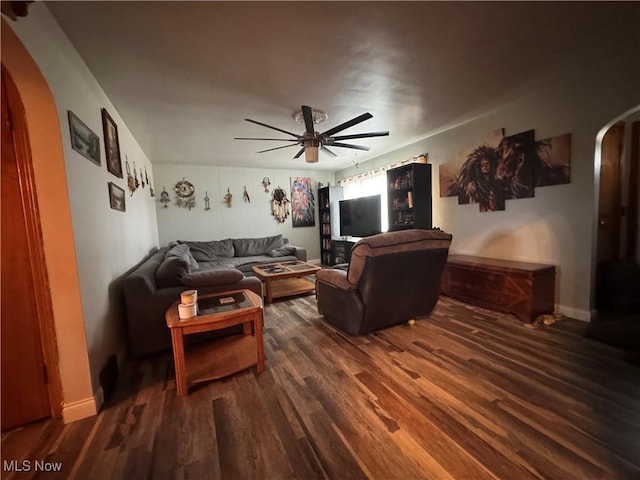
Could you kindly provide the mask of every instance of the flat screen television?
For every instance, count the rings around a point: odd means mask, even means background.
[[[340,225],[340,236],[365,237],[381,233],[381,194],[339,201]]]

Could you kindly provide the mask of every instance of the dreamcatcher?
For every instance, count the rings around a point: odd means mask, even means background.
[[[183,178],[181,181],[177,182],[174,187],[174,191],[176,194],[176,202],[177,206],[190,209],[195,207],[195,188],[191,182],[187,181]]]
[[[276,219],[279,223],[283,223],[290,213],[289,206],[290,201],[286,198],[286,192],[280,187],[273,190],[272,205],[272,214]]]

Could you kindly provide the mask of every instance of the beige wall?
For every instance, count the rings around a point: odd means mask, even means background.
[[[240,168],[187,165],[157,164],[153,170],[158,190],[156,202],[160,245],[165,245],[172,240],[216,240],[228,238],[263,236],[281,234],[295,245],[307,248],[308,260],[320,259],[319,244],[317,198],[315,202],[316,226],[292,228],[291,215],[282,223],[277,222],[271,213],[271,202],[273,189],[281,186],[291,201],[291,177],[310,177],[314,183],[314,195],[317,188],[317,182],[334,184],[333,173],[319,170],[278,170],[266,168]],[[183,178],[191,182],[196,190],[196,207],[191,210],[176,207],[173,186]],[[164,185],[172,200],[167,209],[159,203],[159,194]],[[228,208],[223,200],[228,188],[233,195],[232,207]],[[261,182],[264,177],[269,177],[271,184],[269,193],[265,192]],[[204,210],[204,199],[206,191],[210,199],[210,210]],[[245,185],[250,198],[250,203],[243,200],[243,193]]]
[[[540,91],[531,91],[529,95],[509,104],[470,119],[462,119],[451,126],[445,126],[437,132],[426,135],[424,139],[360,165],[359,171],[351,168],[336,172],[336,181],[366,170],[401,161],[427,151],[433,167],[433,223],[454,235],[451,252],[543,263],[555,265],[557,270],[556,297],[559,312],[583,320],[591,320],[593,306],[592,289],[595,273],[594,251],[595,239],[596,186],[594,182],[595,157],[598,133],[609,123],[618,119],[640,104],[640,64],[637,60],[637,51],[631,49],[603,65],[591,65],[589,70],[576,73],[570,80]],[[498,128],[504,128],[507,136],[534,129],[536,139],[543,139],[567,133],[572,135],[571,184],[536,188],[534,198],[507,200],[505,211],[479,213],[478,204],[458,205],[455,197],[439,198],[439,165],[453,161],[458,152],[473,146],[480,139]]]

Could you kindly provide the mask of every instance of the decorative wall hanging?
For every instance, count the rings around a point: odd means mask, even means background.
[[[311,178],[293,177],[291,179],[292,227],[304,227],[315,226],[314,202],[313,187],[313,182]]]
[[[125,196],[125,191],[121,188],[112,182],[108,182],[108,186],[110,203],[110,207],[115,210],[122,211],[122,212],[126,211]]]
[[[480,141],[476,147],[461,152],[453,164],[440,165],[440,197],[457,196],[459,204],[478,203],[481,212],[505,210],[505,200],[529,198],[534,196],[536,187],[570,183],[570,134],[565,134],[557,137],[535,141],[534,129],[505,138],[501,128]]]
[[[163,190],[160,195],[160,201],[163,205],[164,208],[168,208],[168,203],[170,203],[170,199],[169,194],[166,190],[164,186],[163,185]]]
[[[130,167],[127,156],[126,158],[125,165],[126,165],[127,177],[127,182],[130,193],[131,197],[137,188],[137,182],[131,174]]]
[[[140,177],[140,184],[143,189],[145,188],[145,178],[143,175],[142,169],[141,168]],[[135,171],[135,163],[134,165],[134,173]],[[146,171],[146,166],[145,169]]]
[[[246,189],[246,186],[244,186],[243,199],[246,203],[250,203],[250,198],[248,193]]]
[[[71,111],[69,109],[68,114],[68,118],[71,140],[71,145],[74,150],[97,165],[101,166],[100,147],[100,141],[98,136]]]
[[[269,188],[267,188],[271,185],[269,177],[264,177],[262,181],[262,184],[265,192],[268,193],[269,193]]]
[[[230,192],[230,189],[228,188],[227,192],[224,197],[224,201],[227,205],[228,208],[231,208],[232,204],[232,200],[233,196]]]
[[[290,214],[289,205],[290,201],[286,198],[286,193],[281,187],[277,187],[279,188],[274,189],[272,199],[272,214],[276,219],[279,223],[283,223]]]
[[[119,178],[123,178],[122,166],[120,152],[117,126],[105,108],[101,109],[103,126],[103,130],[105,146],[107,170]]]
[[[428,163],[428,153],[423,153],[412,158],[412,160],[416,163],[421,163],[425,164]]]
[[[174,191],[176,195],[176,202],[177,206],[189,209],[195,207],[195,188],[192,183],[184,179],[184,176],[181,181],[177,182],[174,187]]]
[[[155,197],[155,193],[151,184],[148,177],[146,166],[145,167],[145,178],[150,190],[150,195],[152,198]]]
[[[208,193],[206,190],[204,199],[205,205],[204,211],[209,210],[210,210],[210,198],[208,197]]]

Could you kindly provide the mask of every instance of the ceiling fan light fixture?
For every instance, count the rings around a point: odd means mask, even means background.
[[[305,150],[305,159],[306,163],[317,163],[319,158],[319,146],[318,142],[305,142],[304,146]]]
[[[313,123],[316,124],[320,123],[326,120],[328,116],[325,112],[316,109],[312,109],[312,113]],[[294,118],[297,123],[302,124],[304,123],[304,117],[301,109],[294,114]]]

